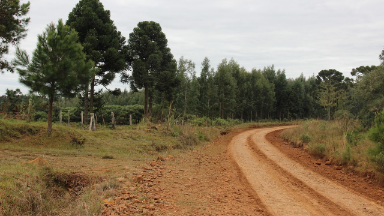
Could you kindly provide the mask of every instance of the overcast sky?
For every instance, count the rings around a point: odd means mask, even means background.
[[[276,69],[285,69],[288,78],[296,78],[302,73],[307,77],[315,75],[322,69],[334,69],[343,72],[345,76],[350,76],[351,69],[363,65],[376,65],[380,63],[378,57],[384,47],[384,0],[293,0],[289,1],[281,0],[263,0],[259,1],[241,0],[181,1],[177,0],[101,0],[106,10],[110,10],[112,19],[117,27],[127,39],[139,21],[154,21],[160,24],[168,40],[168,44],[176,60],[182,56],[195,62],[198,75],[205,56],[211,60],[211,66],[215,68],[224,58],[233,59],[248,70],[261,68],[274,64]],[[78,1],[74,0],[31,0],[31,8],[28,15],[31,19],[29,26],[28,36],[19,45],[31,55],[37,44],[37,35],[42,33],[50,22],[56,22],[61,18],[66,21],[69,13],[74,8]],[[13,74],[7,72],[0,75],[0,95],[4,94],[6,88],[13,89],[20,88],[23,93],[28,93],[28,88],[19,84],[17,73]],[[117,80],[108,87],[113,88],[129,88],[129,86],[120,84]],[[11,52],[8,58],[14,57]],[[21,0],[22,4],[27,1]]]

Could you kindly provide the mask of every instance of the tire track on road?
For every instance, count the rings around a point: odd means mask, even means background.
[[[307,169],[287,157],[265,139],[266,134],[272,131],[291,127],[290,126],[281,127],[257,129],[244,132],[233,138],[229,147],[233,158],[238,165],[242,173],[252,187],[270,212],[275,215],[380,215],[384,212],[384,208],[371,201],[352,192],[322,176]]]

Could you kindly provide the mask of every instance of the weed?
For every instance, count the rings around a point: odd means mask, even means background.
[[[194,146],[198,144],[198,140],[194,132],[190,130],[185,130],[180,133],[179,140],[181,148],[189,148]]]
[[[307,144],[311,141],[311,137],[309,135],[303,134],[300,138],[300,139],[303,143]]]
[[[82,136],[80,135],[82,134],[75,133],[71,132],[73,133],[69,133],[69,135],[71,139],[71,144],[73,145],[84,146],[84,144],[86,140],[87,139]]]
[[[178,137],[180,135],[176,132],[171,132],[171,136],[174,137]]]
[[[206,138],[204,134],[200,132],[197,132],[196,135],[197,136],[199,140],[204,141],[206,140]]]
[[[159,152],[163,151],[168,150],[168,146],[164,144],[158,144],[154,141],[152,141],[151,147],[153,148],[158,152]]]
[[[378,171],[380,172],[384,172],[384,155],[381,151],[377,156],[376,154],[375,161],[375,162],[377,166]]]
[[[311,144],[313,145],[309,145],[309,153],[314,156],[322,158],[324,157],[326,152],[326,148],[324,144]]]
[[[114,157],[110,155],[106,155],[102,156],[102,159],[114,159]]]
[[[349,163],[347,162],[351,161],[351,148],[348,144],[346,147],[346,151],[345,152],[344,151],[342,155],[344,162],[345,163]]]
[[[359,141],[360,141],[361,137],[357,131],[352,131],[354,132],[348,132],[346,133],[346,137],[348,144],[352,145],[353,146],[357,146]]]
[[[320,129],[324,131],[327,129],[326,123],[324,122],[322,122],[320,126]]]

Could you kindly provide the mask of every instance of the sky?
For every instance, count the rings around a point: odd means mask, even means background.
[[[211,67],[217,68],[218,64],[224,59],[233,59],[241,66],[250,71],[253,68],[260,69],[273,64],[276,69],[284,69],[288,78],[298,78],[302,72],[306,78],[316,74],[324,69],[335,69],[341,72],[346,76],[350,76],[351,69],[364,65],[377,65],[381,62],[378,57],[384,47],[384,1],[380,0],[276,0],[213,0],[207,1],[197,0],[193,1],[185,0],[100,0],[103,4],[105,9],[110,11],[111,17],[119,31],[128,39],[130,34],[140,21],[154,21],[160,24],[168,40],[168,45],[176,60],[182,56],[193,61],[196,65],[197,75],[201,70],[201,63],[206,56],[210,59]],[[20,47],[25,50],[31,55],[36,47],[38,34],[42,34],[48,24],[52,22],[57,23],[59,19],[67,20],[69,14],[79,1],[73,0],[31,0],[31,7],[28,15],[31,19],[27,37],[20,43]],[[0,95],[5,94],[6,89],[13,89],[20,88],[23,93],[28,93],[29,89],[18,82],[18,74],[5,73],[0,75]],[[113,88],[129,89],[129,85],[120,84],[117,78],[108,88]],[[6,58],[12,59],[14,55],[13,49]],[[27,0],[20,0],[23,4]]]

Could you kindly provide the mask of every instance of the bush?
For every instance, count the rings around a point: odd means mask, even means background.
[[[346,162],[346,163],[350,161],[351,159],[351,148],[348,144],[346,147],[346,150],[342,155],[344,162]]]
[[[224,126],[224,127],[229,125],[229,122],[224,119],[220,118],[215,118],[217,119],[213,120],[213,126]]]
[[[314,156],[322,158],[324,157],[326,152],[326,148],[324,144],[312,144],[314,145],[309,145],[309,153]]]
[[[300,138],[300,139],[303,143],[307,144],[311,141],[311,137],[309,135],[303,134]]]
[[[192,125],[199,126],[210,126],[212,124],[212,120],[207,117],[204,117],[200,118],[196,118],[192,119],[189,121]]]
[[[377,167],[378,171],[383,172],[384,172],[384,155],[381,151],[377,156],[376,154],[375,160]]]
[[[374,143],[375,141],[376,146],[375,149],[370,153],[376,154],[372,156],[375,156],[380,153],[383,152],[384,148],[384,110],[380,113],[378,113],[378,114],[375,118],[373,127],[369,129],[369,137]]]
[[[35,111],[35,115],[34,117],[35,121],[47,121],[48,115],[46,112],[42,111],[37,111],[36,113]]]
[[[347,132],[346,135],[347,143],[353,146],[357,146],[359,141],[360,141],[361,137],[361,136],[358,131],[354,131],[352,132]]]

